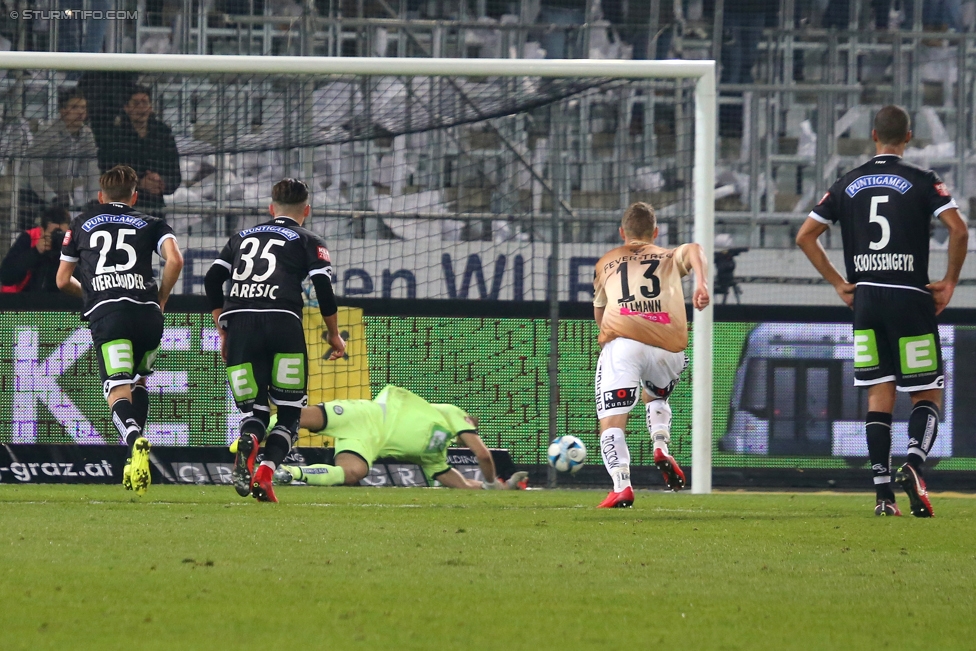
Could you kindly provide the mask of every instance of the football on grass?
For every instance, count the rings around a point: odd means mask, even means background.
[[[554,439],[550,444],[547,452],[549,464],[558,471],[574,473],[584,464],[586,457],[586,448],[581,440],[573,436],[566,435]]]

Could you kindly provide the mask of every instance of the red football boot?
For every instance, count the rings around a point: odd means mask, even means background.
[[[273,488],[273,472],[270,467],[262,465],[257,468],[251,481],[251,494],[259,501],[278,503]]]
[[[672,456],[665,453],[659,448],[654,449],[654,462],[658,469],[661,470],[664,480],[670,489],[676,492],[684,488],[686,481],[685,474]]]
[[[628,508],[632,506],[634,501],[634,494],[631,487],[625,487],[622,491],[618,492],[611,491],[608,495],[596,508]]]
[[[926,485],[919,472],[909,464],[905,463],[896,471],[895,481],[902,486],[909,498],[911,511],[915,517],[926,518],[934,517],[934,512],[928,496]]]

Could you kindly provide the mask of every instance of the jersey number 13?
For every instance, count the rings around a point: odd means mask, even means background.
[[[648,299],[656,298],[660,293],[661,289],[660,284],[660,280],[655,274],[660,264],[659,259],[642,260],[640,264],[647,267],[643,274],[643,278],[649,280],[650,287],[645,283],[641,283],[640,288],[640,292],[643,298]],[[628,262],[623,262],[617,267],[617,272],[620,276],[622,298],[618,299],[618,303],[622,304],[635,301],[636,297],[632,294],[629,286],[628,271]]]

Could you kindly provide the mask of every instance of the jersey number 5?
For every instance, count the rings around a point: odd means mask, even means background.
[[[643,260],[640,264],[648,266],[643,275],[644,278],[650,280],[650,289],[643,282],[640,287],[640,294],[646,299],[652,299],[656,297],[660,294],[660,279],[654,275],[660,264],[658,259]],[[628,276],[628,262],[623,262],[617,267],[617,272],[620,276],[621,282],[621,292],[622,296],[617,303],[622,304],[635,301],[636,297],[630,292]]]
[[[240,261],[245,265],[240,271],[235,270],[231,277],[236,281],[247,280],[254,271],[255,263],[254,259],[260,245],[259,239],[251,237],[244,240],[241,245]],[[268,268],[264,273],[254,276],[252,282],[262,282],[266,280],[275,272],[277,259],[271,249],[275,246],[282,246],[285,242],[281,240],[271,239],[265,245],[259,257],[268,262]]]
[[[879,204],[888,202],[890,197],[883,195],[871,197],[871,204],[869,216],[869,222],[879,224],[881,231],[881,238],[877,241],[871,241],[868,247],[872,250],[881,250],[885,248],[889,242],[890,238],[890,226],[888,220],[884,217],[878,214],[878,210]]]
[[[96,275],[107,273],[121,273],[135,266],[137,259],[136,251],[133,247],[125,242],[126,236],[133,236],[137,233],[135,229],[118,229],[117,234],[117,242],[114,248],[125,253],[127,257],[125,264],[106,265],[108,255],[112,250],[112,234],[105,231],[96,231],[91,238],[91,243],[93,247],[101,246],[95,272]]]

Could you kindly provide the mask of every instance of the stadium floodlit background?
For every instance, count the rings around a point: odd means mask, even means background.
[[[616,240],[621,210],[638,199],[656,206],[665,245],[692,239],[693,81],[460,77],[382,77],[74,72],[0,69],[0,254],[53,204],[75,213],[95,197],[98,170],[132,149],[133,97],[146,88],[167,154],[140,161],[162,174],[164,190],[151,208],[171,222],[187,256],[153,382],[152,440],[167,445],[220,445],[232,438],[236,423],[203,293],[203,274],[230,234],[265,219],[271,184],[285,175],[306,179],[314,192],[310,228],[326,238],[336,264],[336,289],[353,344],[348,358],[319,370],[312,396],[368,397],[388,382],[411,388],[432,401],[453,402],[479,416],[487,443],[509,449],[517,465],[541,465],[550,430],[549,346],[560,350],[555,430],[580,436],[592,451],[583,481],[604,482],[597,452],[592,380],[598,353],[591,309],[593,264]],[[720,69],[716,178],[715,341],[713,453],[717,484],[809,486],[846,477],[859,486],[866,463],[863,392],[852,390],[851,333],[847,313],[792,242],[810,208],[837,176],[871,157],[870,118],[885,103],[903,104],[913,115],[915,139],[905,158],[940,172],[966,215],[976,193],[976,2],[789,0],[770,3],[668,0],[394,0],[387,2],[85,1],[83,9],[131,11],[121,20],[68,20],[3,13],[0,47],[14,50],[265,55],[497,58],[715,59]],[[26,293],[0,300],[0,442],[113,443],[85,328],[63,300]],[[934,454],[937,471],[976,470],[976,410],[957,387],[972,387],[976,339],[972,311],[949,311],[941,332],[947,359],[946,410]],[[691,381],[674,393],[673,450],[681,463],[690,461]],[[67,144],[60,130],[74,90],[84,95],[88,125]],[[640,406],[632,419],[634,465],[651,465]],[[967,262],[953,307],[976,308],[973,262]],[[933,276],[945,269],[947,234],[936,225],[931,238]],[[321,326],[310,315],[306,324],[313,357],[322,358]],[[551,286],[562,306],[555,339],[548,320]],[[907,412],[898,404],[894,451],[903,449]],[[840,238],[833,232],[824,242],[840,267]],[[548,260],[557,249],[555,284]]]

